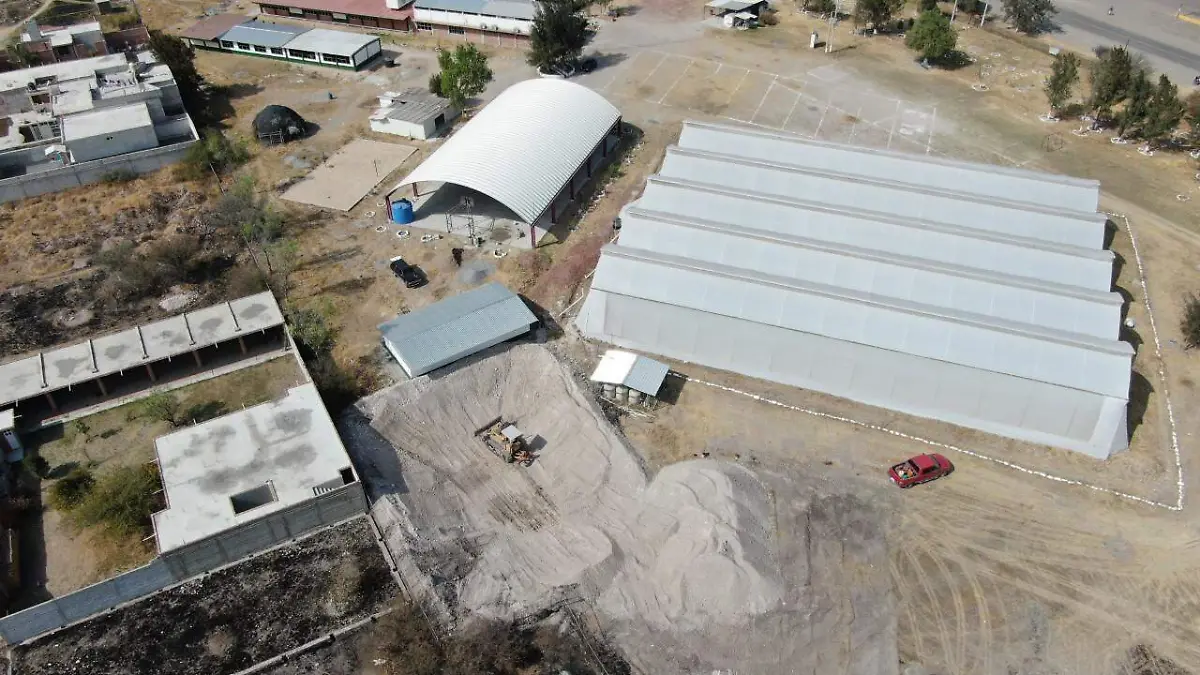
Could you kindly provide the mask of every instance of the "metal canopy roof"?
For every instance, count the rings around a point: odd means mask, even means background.
[[[820,141],[760,129],[748,130],[721,125],[690,121],[685,123],[678,143],[680,147],[787,164],[808,169],[846,173],[998,199],[1094,214],[1099,206],[1099,181],[1003,167],[986,166],[972,163]]]
[[[528,223],[534,223],[550,204],[621,116],[619,111],[600,95],[583,86],[561,80],[540,78],[515,84],[504,91],[452,136],[432,155],[394,187],[392,191],[417,182],[449,183],[473,189],[498,201]]]
[[[423,308],[400,316],[379,326],[382,336],[392,347],[414,377],[456,357],[464,357],[496,343],[498,339],[517,331],[526,332],[536,320],[520,297],[499,283],[491,283],[476,289],[442,300]]]
[[[653,359],[629,352],[618,350],[608,350],[603,356],[589,379],[594,382],[626,386],[651,396],[656,396],[669,370],[666,365]]]
[[[576,324],[585,335],[624,347],[730,370],[1037,443],[1054,445],[1101,457],[1128,446],[1126,415],[1133,348],[1118,339],[1122,300],[1111,291],[1111,253],[1102,249],[1103,217],[964,192],[905,184],[906,176],[922,174],[925,157],[887,157],[907,173],[895,180],[871,164],[869,152],[836,172],[808,170],[780,162],[796,149],[781,137],[777,154],[754,144],[768,135],[749,130],[745,147],[733,141],[741,130],[718,126],[726,154],[669,148],[660,176],[651,178],[642,197],[623,211],[619,244],[605,246]],[[982,177],[988,168],[964,164],[964,175]],[[743,148],[748,152],[772,161],[735,156]],[[998,179],[1028,180],[1026,174]]]

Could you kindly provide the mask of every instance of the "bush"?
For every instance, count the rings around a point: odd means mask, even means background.
[[[44,479],[48,476],[50,469],[49,463],[43,456],[27,451],[21,461],[21,466],[27,473],[40,479]]]
[[[776,11],[769,9],[763,9],[760,13],[759,20],[762,25],[769,26],[773,26],[778,24],[778,17]]]
[[[294,338],[303,356],[307,359],[316,359],[331,352],[335,343],[336,335],[336,329],[330,324],[328,316],[328,308],[298,308],[290,307],[285,310],[285,317]]]
[[[919,13],[932,10],[938,10],[938,0],[919,0],[918,7]]]
[[[172,427],[177,426],[180,412],[180,402],[174,394],[167,392],[157,392],[144,399],[142,403],[143,413],[152,420],[168,422]]]
[[[64,477],[55,482],[50,489],[48,497],[49,505],[56,510],[66,512],[74,511],[83,503],[93,490],[96,482],[94,477],[88,469],[81,467],[74,468]]]
[[[101,177],[101,181],[108,184],[122,184],[131,182],[139,177],[138,173],[130,169],[125,168],[121,168],[106,172]]]
[[[1200,346],[1200,297],[1194,294],[1187,296],[1184,302],[1184,315],[1181,324],[1181,330],[1183,334],[1185,347],[1190,349],[1195,347]]]
[[[430,76],[428,84],[429,92],[434,95],[439,97],[443,96],[442,91],[442,79],[440,71],[439,73],[435,73]]]
[[[101,477],[72,512],[72,516],[79,525],[86,527],[99,526],[111,534],[121,536],[142,535],[150,525],[151,516],[161,505],[156,493],[162,488],[157,471],[153,465],[141,465],[130,467],[120,467]]]
[[[215,171],[220,174],[244,164],[250,157],[250,152],[246,143],[239,139],[231,140],[218,131],[205,132],[202,139],[191,146],[176,168],[176,177],[182,180],[201,180]]]

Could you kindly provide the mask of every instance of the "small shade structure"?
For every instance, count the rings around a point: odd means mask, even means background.
[[[400,316],[379,326],[383,344],[410,377],[417,377],[493,346],[528,333],[537,320],[520,297],[501,284],[491,283]]]
[[[658,361],[630,352],[619,350],[608,350],[603,356],[589,379],[595,383],[627,387],[652,397],[657,395],[668,373],[668,366]]]

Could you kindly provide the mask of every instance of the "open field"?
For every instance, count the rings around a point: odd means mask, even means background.
[[[141,601],[22,646],[16,651],[13,675],[210,675],[242,670],[379,611],[398,591],[367,518],[360,517],[166,590]]]
[[[23,582],[27,588],[54,595],[64,594],[108,577],[114,572],[146,563],[155,553],[153,542],[117,541],[94,531],[79,531],[64,519],[63,515],[47,506],[28,528],[24,537]],[[140,401],[80,419],[84,426],[74,423],[51,427],[27,438],[28,447],[47,460],[51,468],[51,479],[42,481],[42,504],[55,480],[65,475],[75,466],[88,466],[98,476],[119,466],[131,466],[155,461],[154,438],[171,431],[168,422],[146,418]],[[208,418],[275,398],[304,378],[291,354],[262,364],[176,390],[182,414],[194,418]]]

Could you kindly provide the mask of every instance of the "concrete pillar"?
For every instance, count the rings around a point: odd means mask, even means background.
[[[152,383],[157,381],[156,375],[150,363],[145,364],[145,368],[149,377]]]
[[[46,392],[45,396],[49,404],[52,411],[56,413],[58,412],[58,406],[51,392]]]
[[[197,367],[203,368],[203,363],[199,351],[193,351],[192,354],[196,363]]]
[[[248,351],[242,336],[238,336],[237,339],[241,352],[245,356],[248,352]]]
[[[107,386],[104,383],[102,378],[98,378],[96,381],[102,396],[108,396]]]
[[[417,183],[414,182],[411,186],[412,195],[414,199],[418,196],[418,192]]]
[[[592,173],[593,169],[592,164],[592,155],[589,155],[586,164],[586,176],[588,179],[592,179]]]
[[[532,223],[530,226],[530,234],[531,248],[537,248],[536,227]]]
[[[557,224],[556,203],[552,202],[550,209],[550,220],[552,224]]]

